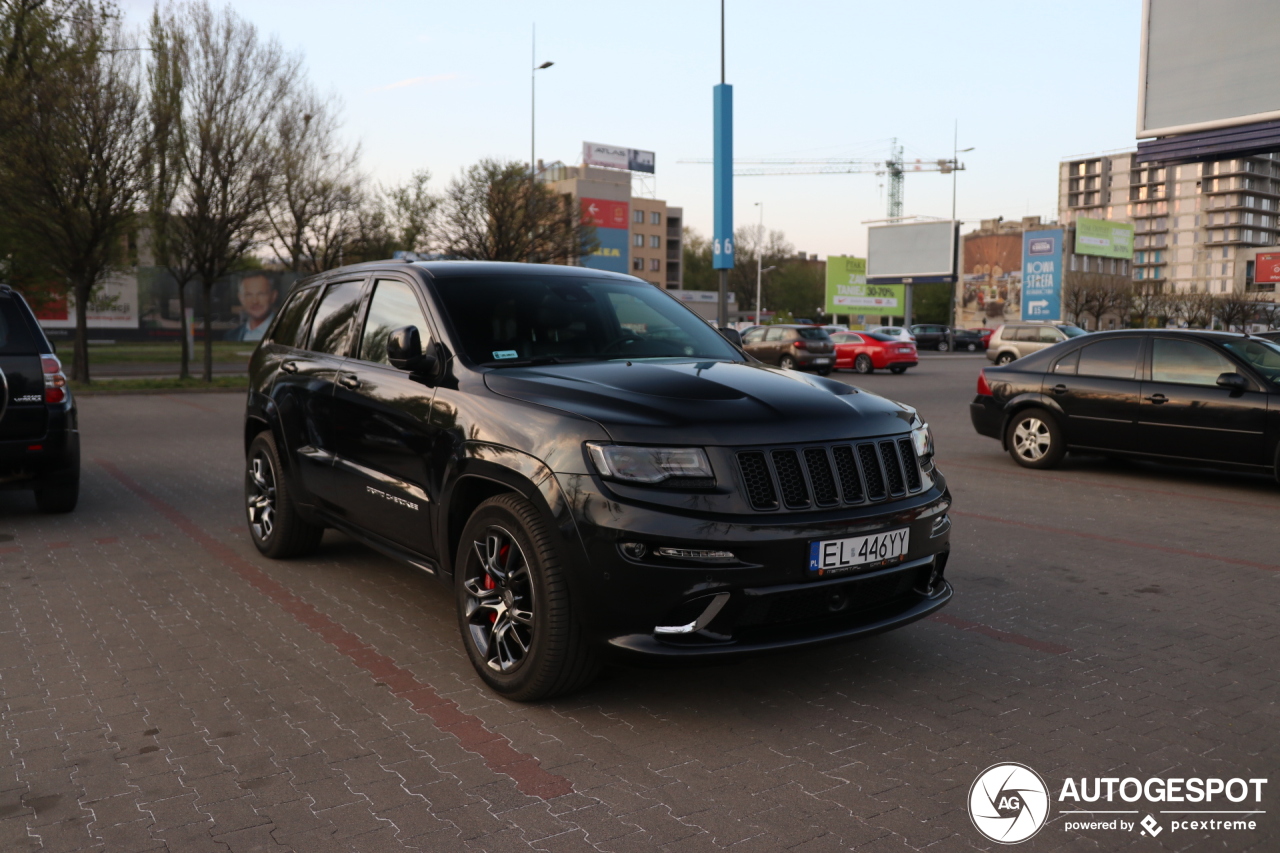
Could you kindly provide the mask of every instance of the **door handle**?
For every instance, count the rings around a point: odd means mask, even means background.
[[[292,361],[284,361],[281,366],[282,371],[289,374],[294,374],[298,372],[298,366],[296,362]]]
[[[356,374],[340,373],[337,380],[339,384],[346,388],[354,390],[360,388],[360,382]]]
[[[1068,388],[1063,384],[1059,384],[1050,389],[1056,394],[1063,394],[1067,392]]]
[[[1158,393],[1146,398],[1151,402],[1158,405],[1167,402],[1168,398],[1163,393]]]

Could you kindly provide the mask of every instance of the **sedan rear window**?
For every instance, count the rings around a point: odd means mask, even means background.
[[[826,340],[830,337],[827,332],[820,328],[802,328],[797,330],[800,337],[807,340]]]
[[[878,332],[870,332],[868,333],[863,333],[865,336],[878,341],[885,342],[896,342],[900,340],[896,337]]]

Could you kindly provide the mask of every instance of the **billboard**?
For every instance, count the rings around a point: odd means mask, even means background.
[[[955,256],[956,223],[948,220],[875,226],[868,229],[867,277],[874,279],[886,278],[903,282],[936,282],[953,280]]]
[[[139,329],[138,296],[138,276],[132,273],[114,273],[93,290],[87,309],[87,328]],[[42,302],[32,299],[38,323],[45,329],[75,329],[75,296],[69,292],[65,292]]]
[[[587,165],[650,173],[655,173],[655,152],[587,142],[583,142],[583,162]]]
[[[841,314],[876,314],[900,316],[904,302],[904,286],[889,284],[868,284],[866,275],[867,265],[866,259],[849,256],[828,256],[826,263],[826,300],[825,313],[832,315]]]
[[[1280,253],[1257,253],[1255,260],[1254,279],[1255,283],[1280,283]]]
[[[1280,76],[1280,52],[1275,49],[1276,33],[1280,31],[1280,5],[1271,0],[1145,0],[1142,23],[1137,138],[1146,138],[1209,130],[1280,119],[1280,89],[1274,83]]]
[[[625,201],[618,201],[584,197],[581,200],[582,218],[584,222],[598,228],[629,229],[629,203]]]
[[[621,273],[628,273],[629,233],[627,228],[596,228],[596,237],[599,245],[590,255],[583,259],[583,265],[589,268]]]
[[[1056,321],[1062,318],[1063,229],[1051,229],[1023,232],[1022,297],[1021,320],[1026,321]]]
[[[734,269],[733,184],[733,147],[732,86],[723,83],[715,86],[713,90],[714,157],[713,168],[714,193],[713,208],[713,269]]]
[[[966,328],[998,326],[1003,323],[1018,321],[1021,316],[1022,238],[1020,233],[971,233],[964,236],[962,282],[956,285],[957,324]]]
[[[1129,259],[1133,258],[1133,247],[1134,225],[1130,223],[1113,222],[1080,217],[1076,221],[1075,242],[1074,253],[1112,258]]]

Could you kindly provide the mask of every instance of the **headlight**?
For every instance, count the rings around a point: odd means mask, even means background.
[[[931,432],[927,424],[924,424],[911,430],[910,437],[917,457],[924,458],[932,455],[934,451],[934,445]]]
[[[612,445],[588,442],[587,446],[592,460],[601,475],[623,481],[650,484],[658,483],[671,478],[712,478],[713,474],[709,461],[702,448],[667,448]]]

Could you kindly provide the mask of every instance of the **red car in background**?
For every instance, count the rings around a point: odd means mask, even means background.
[[[888,369],[895,374],[899,374],[918,364],[916,344],[877,332],[858,332],[846,331],[833,333],[829,336],[836,346],[836,369],[852,369],[859,373],[870,373],[877,369]]]
[[[984,350],[989,348],[990,339],[997,329],[983,327],[969,330],[978,333],[981,337]]]

